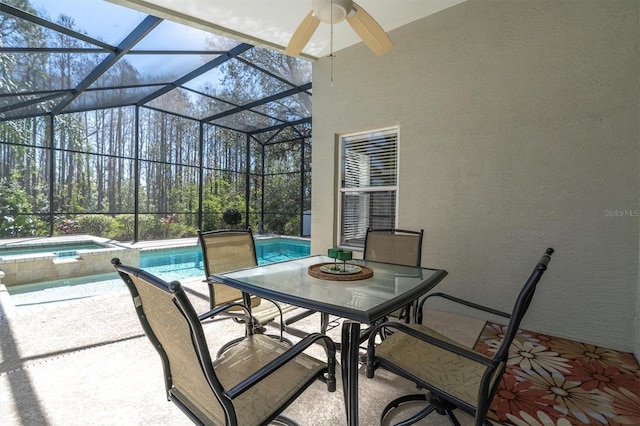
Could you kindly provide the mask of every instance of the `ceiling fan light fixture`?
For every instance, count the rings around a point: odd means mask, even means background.
[[[312,0],[312,9],[301,22],[294,32],[285,50],[286,55],[296,56],[300,54],[311,38],[321,22],[331,24],[331,57],[333,57],[333,25],[346,20],[354,31],[367,46],[371,50],[378,55],[386,53],[393,47],[393,43],[379,23],[360,6],[352,0]]]
[[[336,24],[346,19],[346,18],[353,9],[353,4],[352,0],[312,0],[312,8],[316,17],[325,23]]]

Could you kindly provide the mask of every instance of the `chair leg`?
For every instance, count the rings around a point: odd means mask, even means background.
[[[401,312],[401,317],[404,321],[405,324],[409,324],[411,321],[411,316],[413,311],[412,306],[413,306],[413,302],[411,303],[406,305]],[[404,312],[404,315],[402,315],[402,312]]]
[[[280,415],[270,422],[269,424],[273,425],[294,426],[299,426],[298,423],[287,417]]]
[[[403,404],[411,402],[422,401],[427,401],[429,404],[423,409],[411,417],[398,423],[394,423],[394,426],[409,426],[419,421],[434,411],[439,414],[447,417],[453,426],[461,426],[453,411],[456,407],[456,406],[436,396],[432,396],[431,394],[413,394],[404,396],[391,401],[384,409],[380,418],[380,424],[383,424],[384,419],[389,412]]]
[[[413,394],[404,396],[391,401],[383,410],[380,419],[380,424],[382,425],[387,414],[401,405],[409,402],[422,401],[428,401],[428,394]],[[407,426],[417,422],[429,414],[436,409],[436,405],[429,404],[427,407],[415,415],[399,423],[394,424],[394,426]]]
[[[453,426],[460,426],[460,424],[458,420],[451,410],[445,410],[445,414],[448,418],[450,422]]]
[[[321,321],[320,334],[326,334],[330,320],[329,318],[329,314],[325,313],[321,313]]]

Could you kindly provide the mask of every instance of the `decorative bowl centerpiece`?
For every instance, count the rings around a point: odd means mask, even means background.
[[[334,261],[314,264],[308,267],[308,274],[315,278],[323,280],[353,282],[353,281],[364,280],[373,276],[373,270],[369,267],[363,265],[359,266],[355,264],[346,262],[353,259],[351,250],[346,250],[339,248],[330,248],[327,255]]]
[[[324,265],[320,268],[322,272],[333,274],[352,274],[360,272],[361,268],[357,265],[345,263],[352,259],[352,251],[339,248],[330,248],[328,251],[328,257],[334,259],[334,263]],[[342,264],[338,263],[338,259],[342,261]]]

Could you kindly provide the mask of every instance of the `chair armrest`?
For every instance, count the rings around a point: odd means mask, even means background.
[[[438,292],[429,294],[422,299],[419,304],[416,317],[416,323],[422,323],[422,310],[425,303],[429,298],[434,297],[440,297],[459,304],[475,309],[489,313],[506,318],[510,318],[511,314],[472,302],[453,296],[443,293]]]
[[[425,334],[413,328],[401,323],[391,321],[383,323],[374,327],[368,340],[367,351],[367,357],[366,374],[368,378],[373,378],[375,350],[375,339],[377,334],[381,328],[391,328],[395,329],[399,332],[407,334],[415,338],[435,346],[454,353],[458,355],[486,366],[496,366],[496,361],[472,350],[461,347]]]
[[[318,340],[324,340],[327,357],[327,365],[328,369],[327,378],[327,387],[330,392],[334,392],[336,389],[335,368],[336,364],[336,349],[335,344],[332,339],[325,335],[318,333],[313,333],[303,339],[295,345],[242,381],[235,386],[224,392],[229,398],[234,399],[261,381],[297,356]]]
[[[237,302],[227,302],[199,315],[199,319],[201,322],[214,316],[232,307],[241,307],[243,310],[247,318],[250,317],[252,318],[252,325],[251,329],[253,329],[253,325],[260,324],[260,323],[251,313],[243,303]],[[263,297],[262,299],[267,301],[273,304],[279,313],[281,325],[284,321],[282,308],[280,306],[275,300],[269,299]],[[283,331],[281,326],[280,331],[280,340],[284,339],[283,338]],[[204,282],[209,282],[205,280]]]

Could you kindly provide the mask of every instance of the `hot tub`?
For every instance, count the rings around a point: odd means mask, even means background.
[[[122,247],[109,240],[86,235],[76,236],[25,239],[8,241],[0,245],[0,269],[5,275],[1,282],[7,286],[100,274],[113,271],[110,259],[117,256],[130,263],[137,264],[139,260],[139,251]]]

